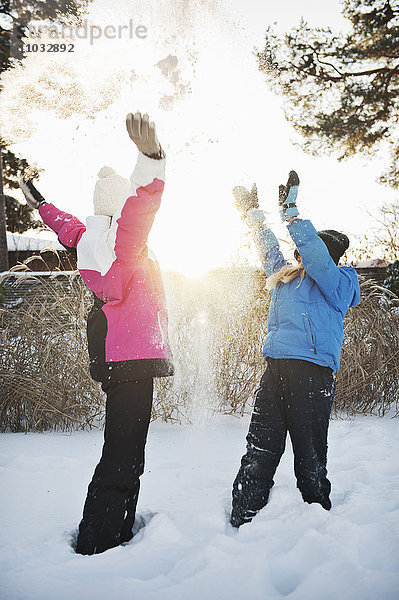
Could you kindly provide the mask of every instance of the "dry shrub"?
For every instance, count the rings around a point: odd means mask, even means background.
[[[383,415],[393,406],[398,410],[399,394],[399,312],[393,294],[377,285],[371,280],[361,281],[361,302],[347,313],[344,323],[345,336],[341,358],[341,366],[337,376],[337,391],[334,407],[335,414],[342,413],[353,415],[358,413]]]
[[[170,274],[166,279],[166,286],[170,317],[170,338],[173,351],[176,375],[161,385],[158,395],[164,405],[177,407],[187,420],[199,419],[205,410],[243,413],[248,400],[252,400],[265,366],[261,351],[267,323],[268,298],[264,290],[265,276],[256,269],[243,267],[234,267],[229,269],[218,269],[198,279],[192,279],[176,274]]]
[[[61,272],[42,274],[30,272],[25,265],[14,268],[0,279],[0,286],[3,290],[3,304],[0,308],[0,431],[25,431],[68,430],[75,428],[102,427],[105,407],[105,397],[100,384],[90,378],[86,333],[86,318],[92,304],[93,296],[83,282],[78,272],[69,273]],[[180,420],[181,414],[172,394],[167,393],[171,385],[166,378],[156,379],[152,420],[159,418],[166,421]]]
[[[256,389],[266,366],[261,352],[267,329],[269,296],[265,291],[265,275],[251,268],[233,268],[215,271],[197,281],[177,276],[167,287],[171,320],[171,339],[175,354],[176,377],[167,381],[159,396],[165,406],[176,407],[189,419],[196,416],[196,404],[228,413],[242,414],[251,407]],[[394,405],[397,409],[399,398],[399,313],[393,301],[387,302],[387,291],[370,281],[361,282],[362,293],[359,305],[349,311],[344,321],[345,339],[342,351],[341,366],[337,379],[337,392],[334,407],[334,415],[374,414],[383,415]]]
[[[241,414],[250,408],[266,365],[262,355],[262,345],[266,333],[269,296],[265,290],[265,275],[256,269],[238,267],[217,270],[201,278],[193,279],[169,272],[165,278],[170,317],[170,337],[176,372],[174,377],[155,379],[152,419],[177,422],[197,420],[214,411]],[[104,396],[99,385],[91,380],[88,370],[85,318],[93,299],[78,274],[59,274],[46,278],[30,275],[32,286],[18,306],[0,309],[2,346],[0,352],[0,430],[23,431],[63,430],[75,427],[89,427],[101,424],[104,407]],[[375,413],[381,415],[398,402],[399,314],[388,305],[383,290],[369,282],[363,282],[361,303],[349,312],[345,320],[345,341],[343,346],[341,368],[338,376],[335,414]],[[5,283],[18,291],[12,276],[8,276]]]
[[[85,318],[91,302],[91,296],[78,274],[64,274],[60,272],[52,276],[42,277],[27,273],[16,276],[11,273],[1,279],[8,292],[9,308],[3,306],[0,311],[1,342],[0,359],[0,431],[24,431],[65,430],[73,426],[80,428],[95,426],[101,419],[103,411],[103,395],[100,388],[89,376],[85,336]]]
[[[213,350],[213,362],[216,372],[217,393],[219,400],[219,408],[227,413],[244,413],[248,401],[252,404],[254,399],[254,395],[266,366],[262,353],[263,342],[267,331],[267,324],[269,304],[269,295],[265,290],[266,277],[259,271],[252,269],[237,269],[224,274],[222,288],[219,293],[220,304]]]

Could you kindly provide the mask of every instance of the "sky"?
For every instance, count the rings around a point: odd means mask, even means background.
[[[245,260],[255,263],[256,258],[243,222],[233,205],[231,188],[236,185],[251,186],[253,181],[257,183],[261,207],[268,211],[268,221],[280,239],[287,239],[285,228],[279,222],[277,207],[277,185],[285,183],[289,170],[296,169],[301,180],[298,204],[303,217],[312,219],[317,229],[330,228],[361,236],[375,225],[368,211],[375,214],[382,203],[393,199],[395,193],[375,181],[384,168],[384,156],[356,157],[340,163],[334,157],[306,155],[297,144],[301,140],[284,118],[283,100],[268,89],[263,76],[257,69],[254,48],[262,49],[264,33],[269,24],[282,33],[297,25],[302,16],[312,26],[329,26],[344,32],[348,27],[336,0],[279,1],[193,0],[160,1],[94,0],[89,9],[86,22],[101,28],[101,36],[90,43],[81,29],[81,39],[74,39],[74,53],[29,53],[23,68],[6,74],[0,104],[0,123],[2,131],[13,143],[13,150],[44,169],[38,187],[47,200],[83,219],[92,212],[92,196],[97,173],[103,165],[110,165],[125,177],[130,175],[137,153],[125,130],[125,114],[138,110],[147,112],[156,123],[159,138],[167,154],[166,185],[162,205],[154,224],[149,241],[163,268],[195,276],[214,268]],[[105,39],[106,26],[125,26],[120,39]],[[146,27],[146,38],[136,36],[136,27]],[[290,245],[282,241],[283,252],[290,258]]]

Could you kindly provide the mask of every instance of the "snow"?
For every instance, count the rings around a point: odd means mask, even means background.
[[[28,278],[42,276],[51,276],[51,278],[60,277],[69,277],[73,275],[76,275],[77,271],[32,271],[26,270],[28,271],[4,271],[0,272],[0,276],[11,276],[14,278],[24,278],[24,277]]]
[[[35,230],[30,229],[22,234],[7,232],[7,243],[8,251],[37,251],[44,250],[48,248],[51,248],[55,250],[65,250],[64,246],[62,246],[58,240],[57,236],[54,232],[46,230]]]
[[[383,259],[378,258],[374,258],[367,261],[355,263],[355,267],[360,268],[381,268],[386,267],[388,263]]]
[[[231,485],[244,449],[248,419],[218,415],[206,424],[194,426],[153,423],[150,429],[138,513],[147,523],[128,544],[94,556],[76,556],[69,544],[79,521],[88,483],[100,454],[102,431],[35,434],[1,434],[0,439],[0,509],[2,516],[0,548],[0,595],[2,600],[66,600],[71,598],[105,600],[116,596],[144,600],[204,600],[273,600],[287,597],[293,600],[392,600],[399,595],[399,460],[399,419],[358,416],[351,421],[337,420],[331,422],[329,450],[329,475],[333,485],[333,509],[328,513],[319,506],[304,504],[294,483],[292,451],[288,446],[277,472],[270,502],[251,523],[234,531],[227,522]]]

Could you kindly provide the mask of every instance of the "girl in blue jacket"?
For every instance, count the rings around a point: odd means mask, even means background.
[[[289,431],[294,453],[294,468],[298,487],[305,502],[321,504],[327,511],[331,508],[330,493],[331,485],[327,477],[327,434],[335,387],[335,373],[338,369],[343,338],[343,319],[349,307],[356,305],[361,297],[356,271],[351,267],[338,267],[339,260],[349,246],[348,236],[333,230],[317,231],[309,220],[300,220],[296,202],[299,180],[295,172],[291,171],[287,184],[279,188],[280,214],[296,247],[295,254],[298,267],[287,264],[280,250],[278,240],[265,223],[265,214],[258,206],[256,186],[249,193],[244,187],[236,187],[233,191],[237,206],[251,230],[263,266],[267,276],[267,287],[271,293],[268,328],[263,350],[267,368],[261,380],[247,437],[247,449],[233,485],[231,523],[234,528],[251,521],[258,511],[267,504],[274,474],[285,448],[286,435]]]

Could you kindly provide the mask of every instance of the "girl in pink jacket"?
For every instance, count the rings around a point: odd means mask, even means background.
[[[154,123],[150,123],[147,115],[129,113],[126,122],[129,135],[139,150],[137,163],[129,182],[107,167],[101,169],[94,193],[94,216],[87,217],[86,226],[75,217],[46,202],[30,181],[21,179],[20,184],[28,204],[38,209],[44,223],[56,232],[63,246],[77,248],[78,268],[85,283],[94,293],[94,303],[87,320],[87,334],[91,376],[100,383],[107,396],[103,454],[89,486],[76,545],[76,552],[83,554],[99,553],[131,539],[140,484],[139,478],[144,468],[144,450],[151,412],[153,392],[153,377],[171,376],[173,372],[167,331],[168,327],[166,303],[159,265],[147,245],[147,239],[160,203],[164,185],[165,155],[157,139]]]

